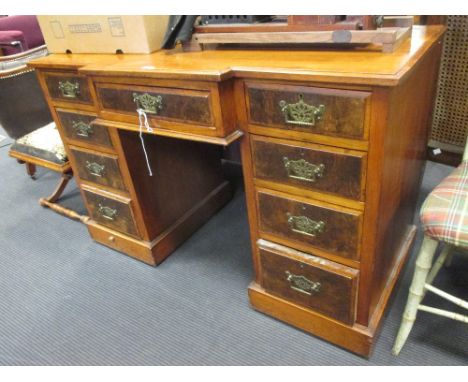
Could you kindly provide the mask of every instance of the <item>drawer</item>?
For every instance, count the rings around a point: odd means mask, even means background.
[[[365,139],[365,125],[366,103],[370,96],[369,92],[319,88],[291,85],[247,83],[247,93],[248,119],[249,123],[282,129],[321,134],[346,138]]]
[[[258,207],[260,231],[280,239],[286,245],[313,252],[316,248],[346,258],[355,260],[359,258],[360,241],[362,221],[362,213],[346,208],[311,200],[297,199],[287,196],[275,194],[263,190],[257,192]]]
[[[254,172],[256,178],[305,189],[330,193],[356,200],[364,200],[364,189],[366,158],[366,154],[361,152],[316,145],[310,145],[304,146],[294,142],[256,136],[251,135]]]
[[[100,224],[109,228],[135,237],[139,237],[138,231],[136,225],[131,206],[131,201],[127,198],[123,198],[115,196],[105,196],[83,187],[83,193],[91,218]]]
[[[120,190],[126,190],[121,173],[117,155],[98,153],[87,151],[70,146],[70,150],[72,154],[75,165],[74,169],[78,172],[80,179],[88,181]]]
[[[107,147],[112,147],[111,141],[107,127],[92,122],[97,118],[93,115],[83,114],[68,112],[61,110],[57,110],[57,114],[66,137],[78,141],[95,144]]]
[[[89,87],[87,77],[77,75],[75,74],[49,73],[45,72],[43,75],[50,97],[54,100],[64,101],[76,103],[93,104],[93,102]]]
[[[164,120],[201,125],[209,127],[214,125],[214,119],[212,114],[211,99],[211,93],[207,90],[196,90],[176,89],[160,87],[152,87],[96,83],[98,97],[102,110],[126,114],[137,116],[136,110],[140,108],[145,111],[150,120],[156,118],[159,120]]]
[[[258,244],[262,274],[262,286],[268,292],[332,318],[350,325],[354,324],[357,292],[358,271],[348,267],[262,240],[259,240]]]

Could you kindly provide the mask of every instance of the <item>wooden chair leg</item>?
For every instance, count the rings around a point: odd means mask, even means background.
[[[65,207],[59,205],[57,202],[71,178],[73,177],[73,174],[70,172],[63,174],[57,187],[54,191],[49,197],[45,198],[41,198],[39,201],[41,206],[49,208],[58,213],[74,220],[77,220],[85,223],[89,220],[88,216],[81,215],[72,210]]]
[[[425,236],[419,253],[416,262],[416,267],[411,285],[409,291],[408,299],[403,316],[402,321],[392,352],[395,356],[399,354],[407,339],[415,321],[417,313],[418,307],[424,295],[424,288],[429,272],[431,269],[432,261],[437,248],[438,242],[426,236]]]
[[[27,174],[33,179],[35,179],[34,176],[36,172],[36,165],[28,162],[25,163]]]
[[[55,203],[60,197],[67,185],[70,180],[73,176],[72,173],[63,173],[59,183],[55,190],[54,191],[50,196],[46,198],[47,201],[51,203]]]

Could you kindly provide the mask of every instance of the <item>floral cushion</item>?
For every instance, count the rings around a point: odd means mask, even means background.
[[[10,150],[22,153],[48,161],[53,162],[58,164],[62,164],[68,161],[64,148],[64,146],[54,122],[49,124],[21,137],[15,141]]]
[[[455,171],[441,182],[429,195],[422,206],[421,213],[421,218],[426,234],[435,239],[451,244],[462,247],[468,247],[468,161],[464,161]]]

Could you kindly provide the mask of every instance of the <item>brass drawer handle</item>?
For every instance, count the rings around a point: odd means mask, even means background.
[[[288,177],[296,179],[303,180],[309,182],[315,182],[319,178],[323,177],[325,166],[324,164],[315,165],[310,163],[303,159],[295,160],[290,160],[286,157],[283,157],[284,166],[287,172]]]
[[[147,93],[140,94],[136,93],[133,93],[133,99],[138,109],[142,109],[146,113],[157,114],[162,108],[162,100],[163,100],[161,95],[153,96]]]
[[[59,81],[59,89],[63,97],[68,98],[77,98],[77,97],[80,93],[79,83],[77,82],[73,83],[67,80],[68,81]]]
[[[303,94],[299,94],[299,102],[292,104],[288,104],[286,101],[282,100],[278,103],[285,118],[285,122],[289,124],[299,125],[306,126],[315,126],[316,121],[321,120],[325,110],[325,105],[319,105],[318,107],[305,103],[303,99]]]
[[[72,127],[75,131],[75,134],[78,136],[88,138],[93,132],[92,128],[90,124],[86,124],[85,122],[81,121],[75,122],[77,121],[72,121]]]
[[[321,287],[321,283],[312,281],[301,275],[296,275],[286,270],[287,280],[290,284],[290,288],[297,291],[308,295],[312,295],[312,293],[318,293]]]
[[[100,213],[102,217],[109,220],[114,221],[117,216],[117,209],[109,208],[111,207],[104,206],[99,203],[98,205],[99,209],[98,208],[98,213]]]
[[[287,220],[291,230],[295,232],[314,237],[323,232],[326,224],[322,221],[315,221],[305,216],[294,216],[287,212]]]
[[[102,177],[103,175],[105,170],[105,166],[95,162],[92,162],[86,161],[86,167],[91,175]]]

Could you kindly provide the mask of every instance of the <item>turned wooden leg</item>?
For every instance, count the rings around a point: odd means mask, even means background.
[[[26,170],[28,175],[34,180],[35,180],[34,176],[36,171],[36,165],[31,163],[25,162],[24,160],[18,159],[17,158],[17,162],[20,164],[25,164]]]
[[[394,355],[398,355],[404,345],[413,326],[417,313],[418,307],[424,295],[424,288],[432,263],[433,258],[437,248],[438,242],[426,236],[425,236],[419,253],[416,262],[416,266],[412,282],[409,291],[408,299],[403,316],[402,321],[392,352]]]
[[[36,165],[31,163],[26,162],[25,164],[27,173],[32,179],[35,179],[34,176],[36,172]]]
[[[89,216],[81,215],[74,211],[65,207],[61,206],[57,203],[53,203],[42,197],[39,201],[41,205],[41,206],[49,208],[55,212],[72,219],[75,220],[83,222],[81,223],[85,223],[89,220]]]

